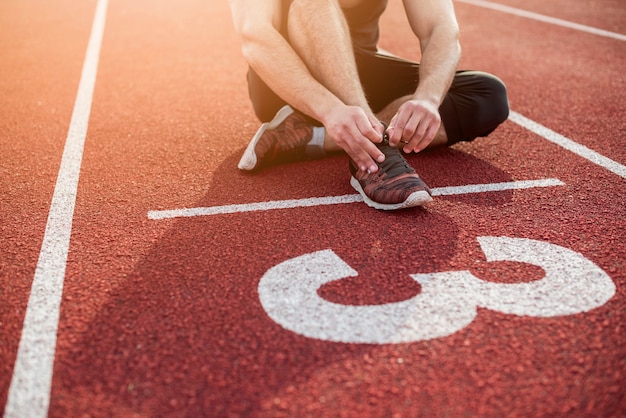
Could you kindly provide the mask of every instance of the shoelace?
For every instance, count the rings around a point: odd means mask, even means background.
[[[377,145],[380,150],[385,154],[385,160],[381,163],[379,163],[379,173],[382,174],[384,173],[391,177],[394,177],[401,174],[409,172],[409,173],[414,172],[412,168],[402,156],[398,149],[389,145],[386,133],[382,143]]]
[[[389,145],[389,138],[387,132],[387,124],[381,121],[384,127],[383,134],[383,142],[376,145],[385,155],[385,160],[379,164],[379,172],[381,175],[384,173],[391,177],[408,172],[413,172],[412,168],[403,157],[398,149]]]
[[[381,121],[384,127],[383,141],[376,145],[383,153],[385,156],[385,160],[381,163],[377,163],[379,168],[378,172],[369,174],[370,179],[377,180],[385,175],[391,177],[407,173],[414,173],[413,168],[408,163],[397,148],[391,146],[388,141],[388,136],[386,132],[388,125]],[[350,168],[354,173],[359,169],[351,158],[350,163]]]

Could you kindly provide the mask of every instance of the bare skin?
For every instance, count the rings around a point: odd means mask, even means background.
[[[321,122],[325,126],[328,149],[336,148],[344,150],[363,171],[377,172],[376,161],[383,162],[384,156],[374,145],[382,140],[382,120],[389,122],[388,132],[391,145],[401,146],[405,152],[419,152],[431,144],[446,143],[438,109],[450,85],[460,58],[460,47],[458,41],[458,27],[451,0],[402,0],[408,20],[419,42],[422,54],[419,73],[420,81],[414,95],[396,100],[378,115],[374,115],[368,104],[359,82],[348,30],[341,8],[357,5],[360,0],[293,0],[287,21],[290,43],[285,40],[277,28],[281,19],[281,0],[230,0],[234,24],[242,39],[242,52],[249,64],[273,91],[293,107]]]
[[[377,118],[388,125],[397,112],[400,106],[412,98],[412,96],[406,96],[397,99],[384,108],[382,111],[377,114]],[[434,137],[424,149],[430,149],[447,145],[448,140],[446,132],[442,123],[439,127]],[[327,152],[339,152],[343,150],[327,133],[324,138],[324,150]],[[401,147],[405,153],[415,152],[407,145],[410,145],[402,140],[393,146]]]
[[[382,141],[382,126],[370,108],[360,83],[350,39],[348,27],[337,1],[315,1],[294,1],[289,12],[288,28],[291,45],[302,59],[314,78],[320,82],[326,89],[340,100],[344,106],[339,105],[332,111],[324,115],[321,121],[326,129],[327,136],[339,147],[347,152],[356,161],[363,161],[361,168],[376,169],[374,163],[366,161],[371,157],[382,163],[384,156],[373,144]]]

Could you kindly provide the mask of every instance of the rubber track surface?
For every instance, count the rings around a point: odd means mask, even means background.
[[[226,2],[189,0],[110,0],[79,180],[61,303],[50,390],[39,394],[49,401],[49,417],[348,416],[399,417],[422,416],[537,416],[616,417],[626,415],[624,388],[626,365],[626,212],[624,204],[625,177],[570,151],[510,120],[488,137],[408,158],[429,185],[442,193],[424,208],[387,213],[374,210],[359,202],[253,210],[247,204],[352,195],[346,157],[338,154],[324,160],[281,166],[251,175],[237,171],[237,160],[258,126],[247,97],[245,66]],[[7,407],[26,312],[97,2],[6,0],[0,6],[0,412]],[[462,30],[463,67],[496,73],[508,86],[512,111],[611,160],[618,169],[626,164],[625,42],[461,2],[454,3]],[[278,269],[290,260],[329,250],[359,274],[327,283],[308,293],[300,311],[277,310],[283,319],[304,312],[305,302],[318,298],[341,307],[381,307],[391,322],[398,316],[385,308],[419,296],[443,279],[417,280],[412,275],[465,271],[480,282],[505,286],[537,283],[588,262],[581,279],[598,278],[569,299],[557,292],[513,301],[524,306],[521,315],[478,304],[466,274],[466,291],[447,295],[450,309],[430,322],[427,311],[416,319],[439,324],[443,335],[406,342],[337,342],[330,337],[303,335],[267,312],[265,280],[294,277],[284,289],[301,284],[306,271]],[[618,33],[626,28],[626,12],[620,0],[585,3],[502,0],[503,4]],[[532,241],[546,249],[563,249],[541,266],[512,259],[488,262],[480,240],[484,237],[506,237],[523,246]],[[399,2],[392,2],[383,19],[382,48],[397,54],[419,59]],[[446,187],[544,180],[559,180],[551,186],[473,193],[444,193]],[[184,208],[211,208],[237,204],[248,211],[154,220],[149,213]],[[458,302],[475,310],[475,318],[447,333]],[[325,310],[307,316],[306,327],[325,323]],[[530,313],[543,299],[557,303],[543,315]],[[575,279],[565,274],[556,286],[566,294]],[[554,314],[567,303],[580,310],[567,314]],[[589,307],[605,291],[610,296]]]

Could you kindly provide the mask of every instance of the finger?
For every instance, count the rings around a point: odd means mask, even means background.
[[[416,148],[419,143],[423,140],[429,128],[429,121],[426,119],[422,119],[413,134],[411,138],[412,140],[411,142],[415,144],[414,149]]]
[[[426,121],[422,120],[409,137],[408,130],[404,130],[407,134],[401,141],[403,151],[407,153],[414,152],[417,148],[423,138],[423,134],[426,130]]]
[[[372,141],[369,137],[362,136],[356,141],[358,146],[366,152],[368,156],[377,161],[380,162],[384,161],[385,157],[384,155]],[[377,132],[375,138],[380,142],[382,139],[382,137],[378,137],[378,133]]]
[[[370,152],[373,153],[375,152],[366,148],[368,147],[362,147],[356,146],[351,148],[347,151],[349,155],[361,171],[365,171],[374,172],[378,171],[378,166],[372,158]],[[377,151],[380,151],[368,140],[364,141],[367,143]],[[382,155],[383,160],[385,155]]]
[[[396,115],[392,119],[389,127],[387,131],[389,138],[389,144],[396,147],[403,137],[404,128],[408,121],[412,113],[400,109]]]
[[[410,142],[405,148],[405,152],[419,152],[426,148],[430,144],[434,138],[438,129],[438,123],[430,123],[427,127],[425,123],[424,125],[417,130],[414,136]]]
[[[384,154],[373,144],[382,142],[382,134],[383,126],[379,121],[372,117],[374,121],[374,125],[369,123],[361,124],[357,123],[357,132],[354,133],[354,138],[357,145],[364,149],[369,156],[379,162],[384,161]]]
[[[374,143],[378,143],[382,142],[385,127],[380,121],[373,116],[369,116],[369,125],[358,126],[361,134]]]
[[[394,134],[396,122],[397,120],[397,114],[392,117],[392,118],[387,126],[386,132],[389,143],[395,146],[396,143],[392,144],[392,141],[397,141],[397,140]]]
[[[363,131],[362,133],[358,125],[350,132],[351,140],[347,141],[348,147],[347,151],[359,168],[364,171],[376,172],[378,170],[378,166],[374,160],[380,162],[384,161],[385,156],[376,146],[369,137],[365,136]],[[372,138],[379,141],[382,139],[382,135],[377,132],[370,124],[362,129]]]
[[[408,141],[409,143],[417,138],[421,138],[420,130],[425,130],[424,125],[425,121],[420,118],[420,116],[413,113],[411,119],[409,119],[402,132],[402,137],[400,141]]]
[[[370,116],[370,123],[371,121],[373,127],[377,134],[379,141],[374,141],[374,142],[378,143],[382,141],[384,136],[387,125],[378,119],[374,116]]]
[[[437,133],[438,129],[438,125],[436,124],[431,124],[431,126],[418,145],[415,152],[419,152],[427,148],[431,143],[434,139]]]

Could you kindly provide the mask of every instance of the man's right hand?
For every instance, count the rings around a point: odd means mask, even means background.
[[[334,109],[323,122],[327,132],[331,139],[348,154],[361,170],[365,171],[374,172],[378,171],[378,166],[375,161],[380,162],[384,161],[385,155],[373,144],[382,142],[384,127],[380,121],[378,121],[374,115],[369,115],[361,108],[357,106],[345,106]]]

